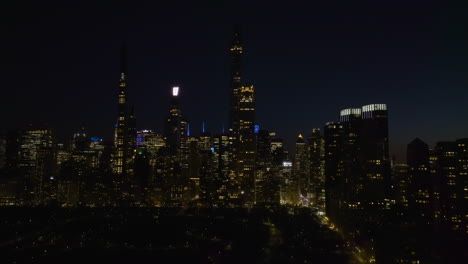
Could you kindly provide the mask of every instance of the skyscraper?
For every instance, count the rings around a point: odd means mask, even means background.
[[[298,193],[301,202],[304,201],[308,201],[310,197],[310,175],[309,168],[310,170],[309,157],[309,153],[307,144],[302,134],[299,134],[295,146],[295,153],[293,165],[293,172],[299,192]]]
[[[239,92],[240,99],[239,106],[239,126],[238,149],[238,155],[236,155],[237,161],[238,174],[241,184],[241,194],[243,191],[244,197],[244,201],[249,204],[254,203],[255,181],[255,169],[256,147],[256,136],[254,132],[255,112],[255,92],[253,86],[241,86]]]
[[[407,164],[395,164],[392,168],[393,176],[393,180],[395,188],[395,197],[396,203],[400,205],[404,208],[408,207],[408,188],[410,180],[409,175],[409,169]]]
[[[451,231],[462,232],[465,228],[462,224],[462,219],[466,213],[465,205],[461,207],[460,201],[465,200],[461,196],[463,195],[462,186],[462,178],[464,175],[459,175],[459,157],[458,150],[467,150],[462,146],[458,146],[457,142],[453,141],[446,141],[442,142],[437,142],[435,149],[435,155],[437,159],[435,166],[435,184],[436,182],[435,191],[439,197],[438,208],[440,211],[440,222]],[[464,145],[460,141],[459,145]]]
[[[170,107],[169,114],[165,122],[164,131],[164,136],[166,140],[166,144],[170,152],[175,155],[181,147],[181,142],[183,135],[182,121],[183,122],[182,114],[179,102],[179,87],[172,87],[172,93],[170,99]]]
[[[242,59],[243,47],[241,41],[241,29],[239,24],[234,27],[234,36],[230,50],[231,62],[230,91],[230,114],[229,118],[230,126],[230,156],[231,166],[230,164],[231,175],[234,175],[234,185],[231,186],[235,189],[228,191],[234,195],[238,191],[239,202],[249,205],[254,204],[255,194],[255,164],[256,148],[254,128],[255,116],[255,92],[253,86],[242,86]]]
[[[55,144],[52,130],[47,128],[41,128],[29,127],[22,135],[20,140],[19,159],[19,164],[20,174],[23,180],[22,184],[21,197],[22,202],[29,205],[35,205],[47,202],[48,195],[48,190],[50,190],[51,176],[53,180],[55,161]]]
[[[343,208],[350,209],[356,209],[360,208],[360,202],[363,198],[362,196],[363,186],[365,182],[361,168],[362,165],[359,159],[360,149],[361,151],[360,141],[362,126],[361,108],[351,108],[340,111],[340,123],[343,127],[343,149],[342,156],[344,172],[343,173],[343,191],[342,195],[343,201]]]
[[[164,180],[166,195],[166,203],[173,205],[180,205],[188,199],[189,191],[188,193],[189,176],[188,157],[190,150],[188,143],[188,122],[183,118],[179,100],[180,94],[180,90],[177,86],[172,88],[170,103],[169,116],[166,118],[164,126],[164,137],[166,141],[166,146],[161,153],[162,155],[162,162],[157,166],[162,166],[162,175]]]
[[[117,123],[115,129],[115,136],[114,140],[115,150],[115,173],[122,175],[126,174],[127,164],[128,148],[129,144],[128,131],[128,122],[127,89],[127,47],[125,43],[121,46],[121,55],[120,76],[118,92],[117,114],[118,112]]]
[[[434,185],[430,171],[429,156],[429,149],[427,144],[418,138],[417,138],[407,145],[407,157],[408,171],[410,180],[407,192],[409,211],[412,215],[413,219],[419,224],[426,224],[433,223],[434,209],[434,190],[433,192]]]
[[[310,180],[311,202],[312,206],[319,208],[323,213],[325,210],[325,190],[324,185],[325,181],[324,162],[324,141],[320,131],[321,130],[317,128],[312,130],[312,132],[308,139],[309,152],[310,166]]]
[[[235,25],[234,30],[234,36],[230,50],[231,62],[230,92],[230,129],[232,129],[235,137],[238,137],[240,128],[239,119],[239,115],[240,91],[242,84],[241,80],[242,74],[242,59],[243,47],[241,41],[241,29],[240,25]]]
[[[343,146],[343,126],[338,123],[330,122],[325,125],[324,132],[325,154],[325,178],[326,200],[326,213],[333,221],[337,221],[340,207],[343,195],[344,169],[344,163],[342,158]]]
[[[388,128],[388,117],[387,106],[384,104],[371,104],[362,107],[362,126],[360,138],[361,149],[359,152],[364,177],[363,184],[362,199],[361,203],[365,204],[367,210],[374,208],[382,208],[387,206],[389,196],[390,178],[390,160],[389,151]]]

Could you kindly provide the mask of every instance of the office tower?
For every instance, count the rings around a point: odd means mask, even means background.
[[[203,121],[202,126],[202,130],[200,135],[196,141],[194,137],[192,137],[190,149],[190,180],[192,193],[191,196],[195,198],[200,198],[209,205],[220,204],[220,200],[225,201],[225,192],[221,191],[222,186],[226,187],[224,180],[218,172],[218,166],[219,164],[215,158],[216,155],[214,146],[215,142],[210,133],[205,131],[205,124]]]
[[[238,149],[237,162],[238,174],[241,184],[240,189],[241,187],[242,198],[245,203],[251,205],[254,203],[255,186],[255,169],[256,147],[256,137],[254,129],[255,115],[255,92],[253,86],[241,86],[239,92],[240,101],[239,104],[239,128]]]
[[[192,201],[200,198],[201,194],[201,183],[202,179],[213,178],[212,167],[212,153],[210,147],[206,148],[201,148],[200,137],[190,136],[189,131],[186,144],[186,168],[185,174],[188,180],[187,185],[187,198]],[[203,136],[206,141],[206,137],[209,137],[209,133],[208,133]],[[214,192],[216,194],[216,188]]]
[[[454,141],[438,142],[434,150],[436,158],[435,167],[435,191],[439,198],[437,205],[437,210],[440,211],[440,222],[442,227],[452,231],[462,233],[466,227],[462,226],[464,214],[462,213],[466,213],[465,205],[461,206],[460,201],[465,200],[459,196],[463,196],[462,186],[463,182],[459,168],[460,160],[464,160],[463,156],[464,154],[466,159],[466,153],[459,156],[458,151],[466,149],[461,140],[458,144]],[[458,146],[459,144],[463,146]]]
[[[234,180],[231,180],[230,167],[229,167],[231,163],[230,158],[230,137],[224,133],[220,135],[216,135],[213,139],[213,146],[212,150],[213,154],[212,159],[213,157],[213,172],[214,176],[218,181],[220,185],[217,191],[217,195],[218,199],[217,203],[221,205],[227,205],[232,204],[237,202],[238,196],[238,190],[234,187],[235,183]]]
[[[384,104],[370,104],[362,107],[362,126],[360,138],[361,149],[359,150],[362,169],[362,175],[364,175],[361,203],[364,205],[366,210],[375,209],[380,209],[388,207],[389,203],[390,181],[390,162],[389,151],[388,128],[388,117],[387,106]]]
[[[207,151],[211,151],[212,145],[213,147],[212,137],[210,133],[205,131],[205,124],[203,121],[202,125],[202,129],[201,133],[199,137],[199,148],[202,150]]]
[[[30,127],[21,134],[18,162],[22,183],[21,181],[22,190],[20,191],[21,197],[21,203],[31,205],[37,205],[49,202],[48,197],[53,190],[53,182],[55,174],[55,146],[54,137],[51,129],[45,128],[40,128]]]
[[[239,175],[243,169],[240,164],[241,164],[238,158],[239,152],[240,122],[240,92],[242,84],[242,59],[243,47],[241,43],[241,29],[240,25],[235,25],[233,34],[234,34],[230,49],[230,93],[229,128],[228,132],[229,138],[229,158],[230,180],[228,193],[231,201],[238,204],[242,203],[240,194],[246,192],[242,190],[243,180]]]
[[[150,166],[153,167],[156,163],[156,159],[159,149],[166,146],[166,144],[163,136],[151,130],[145,129],[137,131],[137,147],[144,147],[148,151],[149,159]]]
[[[272,155],[272,165],[275,166],[281,166],[283,165],[283,161],[287,160],[284,147],[284,140],[281,138],[277,137],[275,132],[270,132],[270,136],[271,140],[270,146]]]
[[[188,121],[184,118],[182,118],[180,124],[180,142],[179,157],[182,169],[182,171],[183,177],[188,178],[190,173],[189,164],[190,155],[191,151],[190,146],[191,142],[188,140],[195,140],[195,137],[189,137],[189,126],[190,128]],[[198,144],[195,144],[195,148],[196,146]]]
[[[135,204],[140,205],[146,205],[151,203],[151,197],[150,188],[152,187],[151,183],[152,179],[151,175],[152,171],[150,164],[150,155],[148,151],[145,147],[138,147],[135,155],[134,170],[134,180],[135,178],[134,185],[135,191],[134,198]]]
[[[167,147],[170,152],[175,156],[179,150],[180,151],[182,135],[183,134],[182,127],[182,115],[179,102],[179,87],[172,87],[172,95],[170,98],[170,108],[169,115],[165,122],[164,131],[164,135]]]
[[[362,195],[363,186],[365,182],[361,168],[361,164],[359,159],[360,149],[361,151],[360,140],[362,125],[361,108],[350,108],[340,111],[340,123],[343,128],[343,149],[342,156],[344,172],[343,173],[343,183],[342,204],[343,209],[348,209],[350,210],[359,209],[361,205],[361,201],[366,199]]]
[[[395,197],[396,203],[400,205],[404,208],[408,207],[408,187],[410,183],[411,178],[410,180],[409,168],[407,164],[396,164],[392,166],[393,176],[393,180],[395,188]]]
[[[134,106],[132,106],[128,116],[128,121],[127,134],[128,138],[127,157],[127,167],[129,171],[129,175],[133,175],[133,161],[136,154],[137,146],[137,138],[136,121],[136,117],[135,113]]]
[[[241,83],[242,73],[242,59],[243,47],[241,41],[241,28],[239,24],[234,27],[234,36],[230,50],[231,64],[230,71],[231,69],[230,80],[230,118],[229,116],[230,124],[230,129],[232,129],[234,137],[239,137],[240,127],[240,119],[239,115],[240,107],[241,91],[242,81]]]
[[[257,165],[260,167],[267,167],[271,165],[272,161],[271,140],[270,134],[268,130],[262,129],[258,131],[256,143],[257,143]]]
[[[88,136],[83,126],[79,131],[73,134],[70,151],[68,151],[62,147],[57,150],[57,154],[60,159],[57,163],[60,167],[58,181],[58,195],[57,193],[58,202],[63,206],[74,206],[78,205],[95,206],[99,206],[106,203],[106,189],[104,185],[104,179],[102,174],[109,170],[109,161],[105,161],[105,148],[102,139]],[[115,176],[111,178],[115,181]]]
[[[59,204],[63,206],[76,206],[80,204],[86,204],[85,197],[91,193],[91,191],[84,186],[91,180],[91,169],[94,157],[93,153],[90,149],[90,141],[83,126],[79,131],[73,134],[71,145],[69,159],[60,161],[60,170],[58,182],[58,192],[57,196]],[[66,158],[67,154],[61,148],[58,152],[62,155],[61,159]]]
[[[326,213],[328,217],[334,221],[337,221],[343,196],[344,182],[344,163],[342,154],[343,150],[343,126],[338,123],[330,122],[325,125],[324,132],[324,147],[325,153],[324,157],[325,161],[325,175],[326,205]]]
[[[188,157],[190,149],[188,143],[188,123],[183,117],[179,102],[180,92],[179,87],[172,87],[172,95],[170,99],[170,106],[169,115],[165,121],[164,130],[164,136],[166,143],[166,147],[157,155],[160,155],[162,159],[160,163],[162,171],[163,180],[165,184],[164,190],[166,190],[166,203],[173,205],[181,205],[184,201],[188,199],[189,193],[188,191],[189,179]]]
[[[423,224],[432,224],[434,221],[434,191],[433,189],[434,185],[431,173],[430,174],[429,151],[428,145],[420,139],[417,138],[407,145],[407,161],[409,178],[409,182],[407,191],[408,207],[408,211],[412,216],[413,220],[420,225]]]
[[[458,169],[457,188],[457,206],[460,216],[461,214],[460,233],[466,234],[468,231],[468,209],[466,205],[468,204],[468,138],[465,138],[456,140],[457,150]]]
[[[312,206],[317,208],[324,213],[325,209],[325,188],[324,155],[324,141],[320,129],[317,128],[312,130],[312,132],[308,139],[309,156],[310,164],[310,188],[311,196],[310,200]]]
[[[115,147],[115,159],[114,163],[115,173],[119,175],[125,175],[127,168],[128,148],[129,144],[128,131],[128,125],[129,119],[128,113],[127,76],[127,49],[126,44],[122,44],[120,58],[121,59],[120,66],[120,76],[118,92],[117,113],[118,114],[117,121],[115,129],[114,141]]]
[[[61,169],[60,168],[63,163],[67,161],[71,158],[71,152],[63,143],[59,143],[58,142],[56,152],[57,150],[57,168]]]
[[[255,203],[263,203],[269,200],[269,196],[267,187],[269,184],[267,183],[273,179],[270,173],[272,160],[271,149],[271,141],[269,131],[261,129],[257,134],[257,150],[255,178]]]
[[[303,134],[299,134],[295,146],[295,154],[293,162],[293,174],[295,178],[294,180],[296,185],[297,185],[299,198],[301,203],[307,207],[310,197],[310,171],[309,152],[307,144],[302,135]]]
[[[143,183],[143,185],[139,187],[144,189],[143,202],[147,204],[154,204],[161,200],[157,195],[160,195],[161,189],[160,182],[156,182],[155,173],[156,165],[159,153],[160,150],[166,146],[165,141],[163,136],[158,134],[151,130],[146,129],[142,130],[137,130],[137,148],[143,150],[143,156],[140,156],[140,164],[144,164],[143,167],[147,166],[146,165],[146,159],[148,162],[148,167],[149,172],[139,166],[140,168],[140,172],[143,171],[143,174],[138,173],[135,171],[137,180]],[[137,169],[137,164],[135,164],[135,169]]]

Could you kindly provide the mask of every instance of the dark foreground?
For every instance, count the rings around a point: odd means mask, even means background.
[[[353,263],[351,247],[339,235],[320,223],[319,219],[308,209],[281,208],[269,209],[210,209],[148,208],[102,209],[76,208],[72,209],[30,208],[0,208],[0,252],[3,263],[97,263],[140,263],[148,261],[152,263],[305,263]]]

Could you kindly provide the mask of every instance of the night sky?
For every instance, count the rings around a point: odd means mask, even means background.
[[[259,125],[284,137],[291,150],[298,133],[309,134],[312,128],[323,127],[327,121],[338,121],[340,109],[374,103],[388,104],[391,151],[402,162],[406,146],[414,137],[419,137],[431,145],[438,141],[468,137],[468,27],[467,8],[447,1],[370,1],[366,4],[360,1],[322,1],[330,4],[301,4],[291,1],[251,3],[252,1],[193,1],[169,5],[154,1],[145,4],[129,1],[125,3],[109,2],[62,1],[58,3],[11,1],[1,6],[0,73],[2,94],[0,98],[1,128],[10,129],[23,128],[27,123],[47,122],[64,141],[84,123],[91,135],[112,139],[116,115],[116,95],[119,76],[119,49],[123,40],[127,41],[129,49],[129,92],[137,113],[137,127],[162,131],[163,121],[168,112],[170,89],[172,85],[180,85],[183,114],[190,120],[193,135],[200,130],[203,119],[209,131],[218,132],[228,119],[229,71],[229,47],[231,43],[233,25],[239,23],[243,25],[244,61],[244,83],[256,86],[257,120]]]

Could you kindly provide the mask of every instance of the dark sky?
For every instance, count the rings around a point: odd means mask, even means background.
[[[233,23],[243,24],[244,60],[244,82],[256,86],[257,120],[261,127],[276,131],[292,146],[298,133],[308,134],[313,127],[323,127],[327,121],[337,121],[340,109],[374,103],[387,103],[389,110],[391,152],[404,160],[405,145],[417,136],[432,145],[437,141],[468,137],[468,26],[467,9],[458,3],[421,1],[321,1],[329,4],[291,1],[213,1],[174,2],[170,5],[155,1],[142,2],[62,1],[55,3],[37,1],[33,4],[23,1],[1,6],[0,71],[1,84],[0,111],[3,128],[20,128],[29,123],[48,122],[64,140],[84,122],[92,135],[111,139],[116,118],[116,94],[119,75],[119,48],[122,40],[127,40],[129,48],[129,91],[136,108],[138,128],[148,128],[160,131],[168,109],[170,86],[180,85],[184,113],[191,122],[192,133],[200,129],[202,120],[206,120],[208,130],[216,132],[228,121],[229,60],[228,51],[231,42]]]

